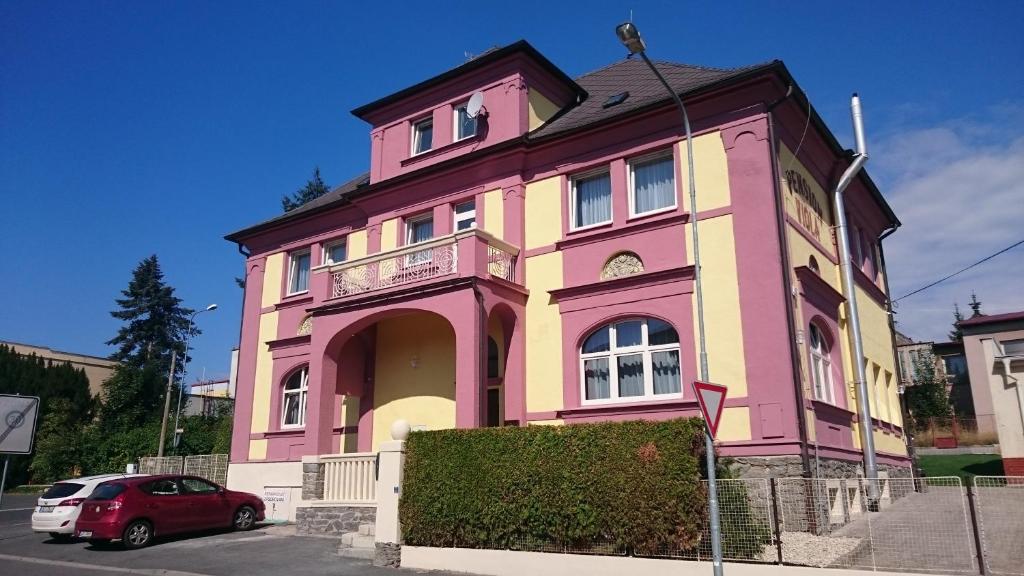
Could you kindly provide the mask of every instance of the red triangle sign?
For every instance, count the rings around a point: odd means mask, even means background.
[[[698,381],[694,381],[693,385],[700,407],[703,416],[710,432],[712,439],[716,437],[718,427],[724,406],[724,400],[728,389],[724,386]]]

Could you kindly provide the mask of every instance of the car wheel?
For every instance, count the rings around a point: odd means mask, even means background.
[[[137,520],[130,523],[126,528],[122,536],[122,541],[125,548],[130,549],[135,549],[147,546],[151,541],[153,537],[153,531],[150,523],[143,520]]]
[[[72,535],[71,534],[52,532],[47,533],[51,539],[58,541],[66,541],[71,539]]]
[[[255,525],[256,519],[256,515],[255,510],[251,507],[246,505],[239,508],[235,513],[233,519],[233,525],[234,529],[243,531],[252,529]]]

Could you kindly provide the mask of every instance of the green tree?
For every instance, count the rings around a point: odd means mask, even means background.
[[[38,430],[34,456],[30,465],[31,478],[34,483],[49,483],[74,476],[80,470],[82,426],[80,415],[75,413],[71,402],[64,398],[55,398],[50,401],[48,413]]]
[[[282,197],[282,208],[284,212],[288,212],[305,204],[329,192],[330,190],[321,177],[319,167],[315,167],[313,174],[313,178],[307,182],[305,186],[301,188],[290,196],[286,196]]]
[[[172,350],[184,351],[183,343],[192,310],[181,305],[181,300],[174,295],[174,288],[166,284],[156,255],[152,255],[139,263],[133,273],[127,289],[122,291],[124,297],[116,300],[119,309],[111,312],[112,316],[124,322],[116,336],[106,344],[119,347],[110,357],[131,368],[140,369],[146,366],[153,366],[160,372],[166,373],[169,369]],[[200,333],[193,327],[193,335]]]
[[[949,337],[951,341],[962,341],[963,335],[958,323],[965,319],[964,318],[957,303],[954,303],[954,317],[953,330],[949,332]]]
[[[908,409],[917,423],[922,424],[930,418],[948,418],[952,413],[949,398],[946,388],[946,382],[942,379],[937,377],[935,371],[935,357],[931,352],[924,350],[914,356],[913,361],[915,370],[914,385],[907,387],[905,395]]]

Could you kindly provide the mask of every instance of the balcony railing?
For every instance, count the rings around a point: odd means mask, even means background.
[[[339,502],[372,504],[376,502],[376,455],[372,453],[358,453],[350,454],[320,456],[324,465],[324,491],[323,500],[333,502]]]
[[[500,240],[483,231],[474,229],[459,232],[409,246],[354,260],[321,267],[317,271],[327,270],[330,275],[327,299],[342,298],[395,287],[422,281],[458,275],[483,275],[515,283],[518,248]]]

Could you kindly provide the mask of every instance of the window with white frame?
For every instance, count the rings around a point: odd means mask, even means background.
[[[344,262],[347,257],[347,246],[345,240],[338,240],[326,244],[324,248],[324,255],[323,262],[326,264],[330,264]]]
[[[582,404],[648,400],[681,396],[680,349],[678,333],[669,323],[653,318],[634,318],[604,325],[590,334],[583,343],[580,353]]]
[[[476,227],[476,220],[475,201],[471,200],[470,201],[457,204],[454,207],[454,227],[455,231],[459,231]]]
[[[310,250],[304,250],[289,253],[289,266],[288,295],[304,292],[308,290],[309,277],[310,271]]]
[[[571,185],[572,229],[578,229],[610,222],[612,218],[612,200],[610,175],[607,170],[572,177]]]
[[[282,428],[297,427],[304,427],[308,387],[308,365],[299,370],[295,371],[287,380],[284,386],[282,396]]]
[[[453,131],[456,141],[475,136],[477,132],[477,119],[469,116],[467,111],[468,103],[453,108],[453,120],[454,124]]]
[[[412,137],[412,155],[423,153],[432,149],[433,121],[430,117],[413,124]]]
[[[638,215],[676,207],[675,165],[671,149],[633,160],[629,164],[630,202],[630,215]]]
[[[816,325],[812,324],[809,327],[810,367],[814,398],[834,405],[834,396],[831,364],[829,348],[822,333]]]
[[[430,213],[412,218],[406,220],[406,244],[411,245],[428,241],[433,238],[433,219]],[[429,249],[412,253],[407,256],[407,265],[430,262],[432,253]]]

